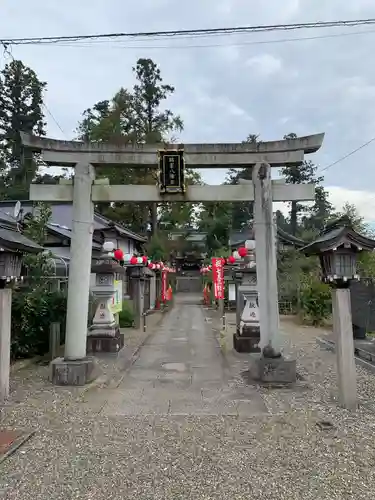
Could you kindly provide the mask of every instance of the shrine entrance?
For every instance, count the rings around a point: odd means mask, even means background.
[[[35,201],[73,203],[73,220],[68,295],[68,302],[64,367],[65,372],[87,369],[88,360],[86,351],[88,306],[91,266],[91,256],[88,251],[92,245],[94,203],[101,202],[208,202],[226,202],[254,201],[254,223],[257,254],[256,270],[259,304],[261,348],[264,356],[278,355],[278,337],[279,327],[276,252],[275,246],[272,202],[314,200],[315,186],[311,184],[294,185],[271,179],[271,168],[301,164],[305,154],[314,153],[321,147],[324,133],[293,139],[257,143],[221,144],[194,144],[118,145],[61,141],[22,134],[23,145],[27,149],[40,154],[48,165],[73,167],[76,173],[72,182],[65,181],[58,185],[31,184],[30,189],[30,200]],[[240,185],[206,185],[184,186],[184,167],[195,168],[209,168],[252,167],[252,180]],[[133,168],[155,167],[158,163],[160,171],[159,185],[110,185],[107,179],[95,179],[95,167],[129,165]]]

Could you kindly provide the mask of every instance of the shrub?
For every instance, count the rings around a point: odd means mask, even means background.
[[[62,329],[64,329],[66,312],[66,295],[60,291],[47,292],[43,289],[37,287],[33,291],[28,288],[14,291],[12,303],[12,320],[11,353],[13,359],[18,358],[28,358],[37,355],[42,355],[49,351],[49,338],[50,324],[53,322],[60,322]]]
[[[11,351],[12,358],[25,358],[45,354],[49,349],[49,339],[50,323],[55,322],[61,323],[61,333],[64,334],[67,301],[65,293],[55,290],[55,275],[51,260],[51,254],[43,252],[38,254],[26,254],[23,259],[24,269],[26,273],[26,279],[23,285],[14,290],[12,300]],[[36,216],[25,218],[23,224],[24,234],[43,246],[45,242],[47,231],[47,224],[51,215],[51,208],[43,204],[37,204]]]
[[[132,304],[129,300],[125,300],[122,304],[122,310],[119,314],[119,324],[120,328],[124,328],[131,327],[134,325],[134,313],[133,309]]]
[[[301,290],[300,302],[301,310],[305,319],[309,319],[315,326],[320,324],[330,316],[332,310],[331,293],[328,285],[315,280],[311,280],[310,283],[306,284]]]

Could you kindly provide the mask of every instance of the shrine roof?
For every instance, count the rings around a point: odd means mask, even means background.
[[[355,231],[344,217],[328,224],[322,233],[312,242],[301,249],[301,251],[307,255],[316,255],[322,252],[330,251],[338,248],[346,243],[349,243],[361,250],[373,250],[375,247],[375,240],[372,239]]]
[[[246,240],[250,239],[254,239],[254,232],[252,228],[244,228],[246,229],[231,232],[229,242],[229,247],[237,247],[241,245],[244,245]],[[280,242],[286,244],[292,245],[299,248],[303,247],[306,243],[305,241],[290,234],[278,227],[277,228],[277,237]]]

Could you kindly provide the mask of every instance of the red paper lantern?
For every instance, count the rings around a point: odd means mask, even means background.
[[[142,259],[144,264],[146,264],[148,260],[148,257],[147,256],[143,256]]]
[[[229,256],[227,260],[229,264],[234,264],[236,261],[235,257],[233,256]]]
[[[131,257],[130,262],[131,265],[133,265],[137,264],[138,261],[136,256],[132,256],[134,257]]]
[[[246,255],[247,257],[248,251],[245,247],[241,247],[238,249],[238,253],[241,258],[245,257]]]
[[[122,250],[120,249],[116,249],[114,252],[114,256],[116,260],[120,261],[123,260],[124,254]]]

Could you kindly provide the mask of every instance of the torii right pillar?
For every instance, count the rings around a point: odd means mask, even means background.
[[[261,350],[260,355],[251,355],[249,373],[250,377],[265,383],[292,383],[296,381],[296,360],[283,358],[280,347],[277,271],[277,262],[275,232],[274,226],[272,201],[271,166],[267,163],[257,163],[253,170],[254,202],[254,224],[257,255],[257,280],[260,323],[260,341],[259,346]]]

